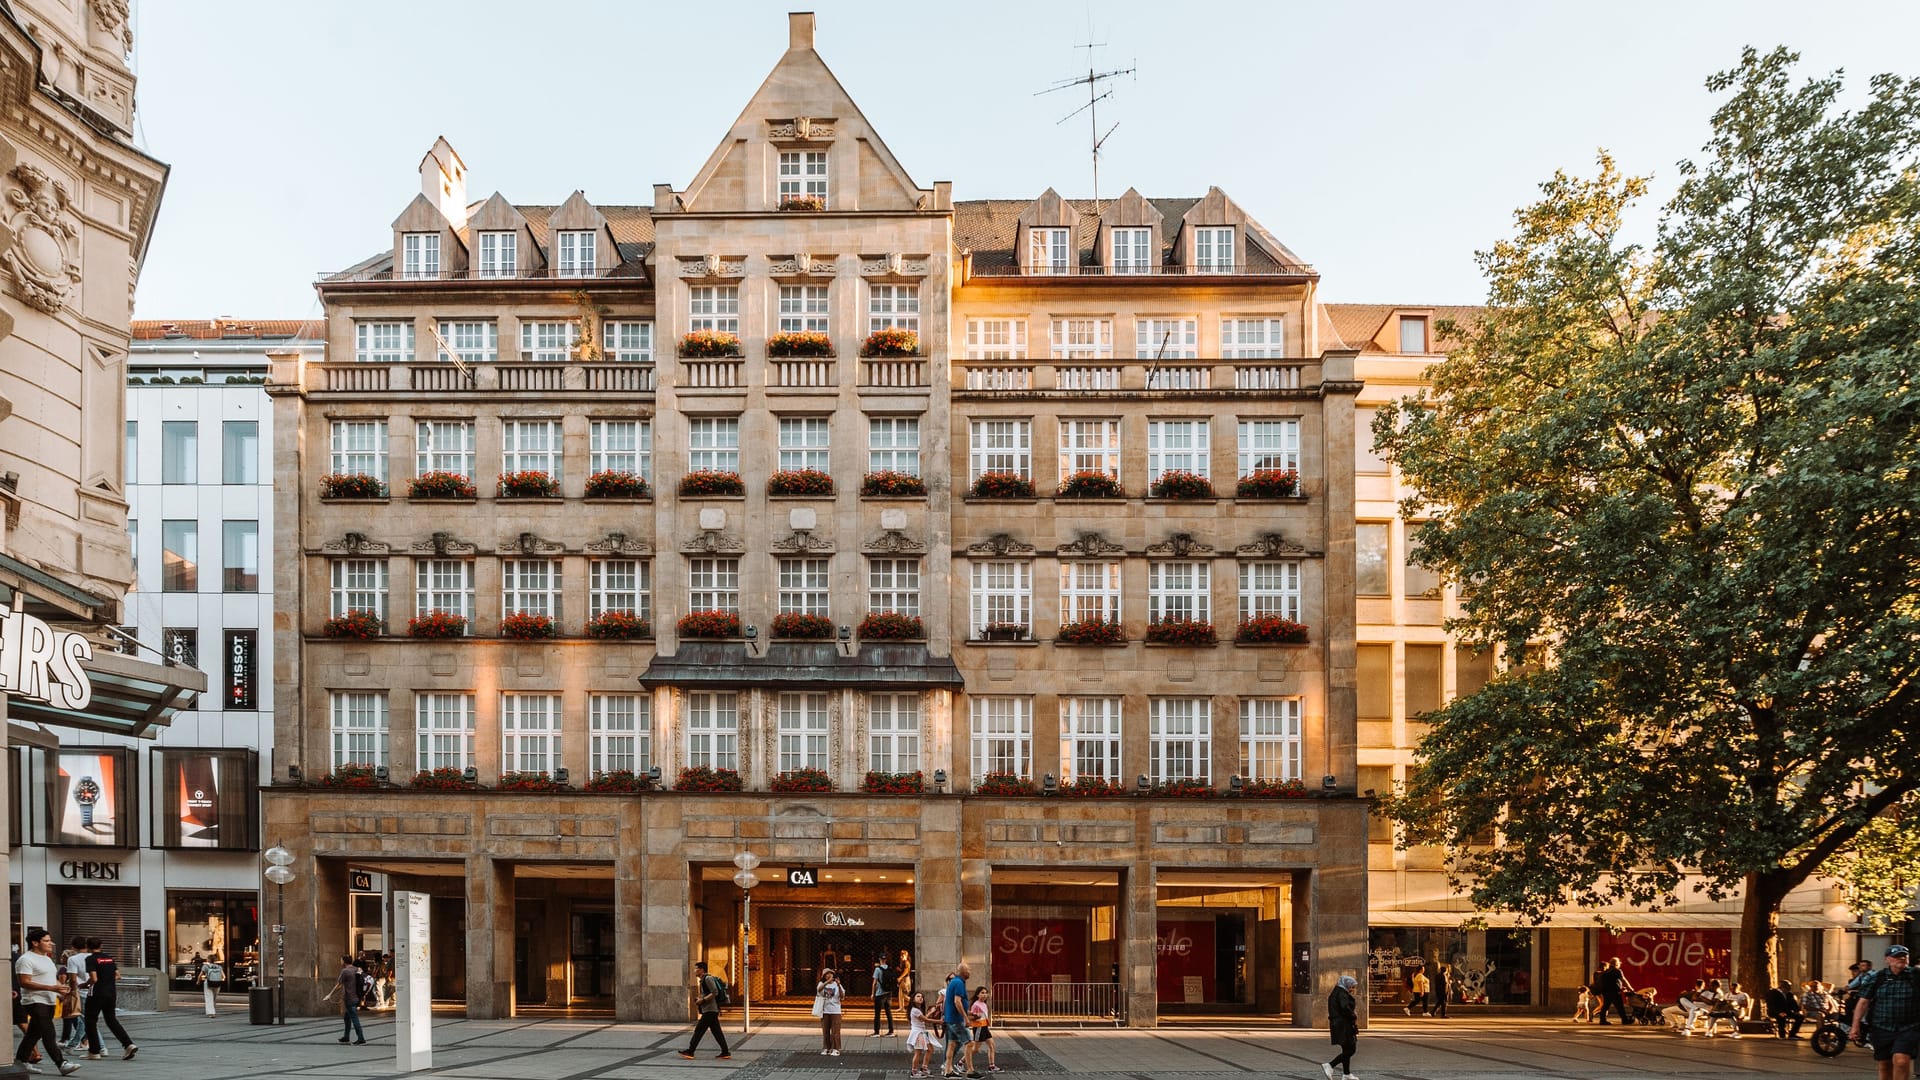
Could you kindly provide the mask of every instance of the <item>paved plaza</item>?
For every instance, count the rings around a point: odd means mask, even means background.
[[[1595,1080],[1751,1077],[1780,1078],[1870,1076],[1870,1054],[1854,1048],[1832,1061],[1818,1057],[1804,1040],[1794,1045],[1763,1037],[1684,1040],[1651,1028],[1598,1028],[1539,1018],[1458,1018],[1448,1021],[1385,1020],[1362,1036],[1354,1074],[1364,1080],[1514,1080],[1537,1077]],[[472,1080],[763,1080],[879,1080],[907,1075],[904,1040],[871,1040],[855,1026],[846,1031],[841,1059],[819,1057],[817,1033],[795,1024],[758,1026],[750,1037],[739,1037],[737,1011],[732,1019],[733,1060],[717,1061],[709,1045],[693,1063],[677,1057],[687,1029],[578,1020],[466,1020],[447,1016],[436,1021],[434,1075]],[[127,1023],[141,1049],[135,1061],[86,1061],[80,1077],[152,1080],[240,1080],[287,1077],[350,1078],[395,1076],[391,1014],[367,1014],[365,1046],[341,1046],[338,1021],[296,1020],[283,1027],[250,1027],[243,1010],[211,1019],[183,1008],[164,1015],[131,1015]],[[1257,1077],[1317,1078],[1330,1049],[1325,1033],[1278,1028],[1175,1028],[1152,1030],[1072,1029],[1005,1029],[997,1040],[1006,1080],[1028,1073],[1101,1078],[1209,1080]]]

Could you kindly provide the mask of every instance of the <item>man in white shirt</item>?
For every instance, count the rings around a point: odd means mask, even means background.
[[[47,1058],[57,1066],[62,1076],[70,1075],[81,1067],[79,1063],[66,1061],[53,1025],[53,1015],[57,997],[62,990],[59,967],[52,958],[55,942],[47,930],[35,928],[27,934],[28,951],[22,954],[15,963],[15,972],[19,979],[21,1005],[28,1014],[27,1032],[16,1052],[16,1063],[26,1066],[36,1040],[43,1043]]]
[[[85,1008],[87,998],[91,996],[86,965],[89,952],[84,938],[75,938],[72,944],[72,951],[66,961],[65,968],[78,994],[81,1006],[80,1014],[66,1018],[62,1033],[66,1035],[65,1049],[78,1051],[85,1039],[84,1023],[80,1020]]]

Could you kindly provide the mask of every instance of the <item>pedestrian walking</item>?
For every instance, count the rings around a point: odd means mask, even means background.
[[[692,988],[699,1017],[687,1048],[679,1052],[679,1056],[692,1060],[703,1035],[711,1031],[719,1047],[718,1059],[731,1059],[731,1053],[720,1020],[720,1010],[728,1002],[725,981],[709,974],[708,964],[704,961],[695,962],[695,976]]]
[[[342,955],[341,960],[343,966],[336,978],[335,986],[326,994],[326,999],[331,999],[336,992],[342,997],[343,1035],[337,1042],[361,1045],[366,1042],[358,1015],[362,989],[363,974],[351,955]]]
[[[85,1037],[83,1018],[90,991],[87,984],[86,967],[87,950],[85,938],[75,937],[62,963],[70,989],[64,1003],[64,1017],[61,1032],[65,1050],[72,1051],[80,1049]]]
[[[1423,968],[1416,968],[1411,977],[1411,995],[1405,1011],[1407,1015],[1427,1015],[1431,1010],[1429,999],[1430,989],[1430,980]]]
[[[209,1018],[216,1016],[216,996],[224,980],[224,969],[216,958],[208,958],[200,965],[199,976],[203,989],[206,1014]]]
[[[1621,966],[1621,960],[1615,957],[1604,966],[1599,974],[1596,987],[1601,1001],[1598,1024],[1608,1025],[1607,1013],[1610,1009],[1617,1012],[1623,1025],[1632,1023],[1632,1017],[1625,1004],[1624,994],[1632,988]]]
[[[955,1069],[955,1059],[960,1048],[968,1043],[970,1037],[967,1022],[967,980],[971,976],[970,966],[962,960],[949,974],[941,995],[941,1010],[945,1041],[945,1061],[942,1080],[959,1076]]]
[[[1881,1080],[1904,1080],[1912,1076],[1914,1058],[1920,1055],[1920,978],[1910,966],[1909,949],[1903,945],[1892,945],[1885,951],[1886,966],[1866,979],[1855,979],[1859,986],[1849,1036],[1857,1042],[1864,1034],[1872,1049]]]
[[[1330,1080],[1335,1075],[1334,1066],[1339,1066],[1343,1076],[1351,1077],[1351,1061],[1357,1046],[1357,1005],[1354,994],[1358,984],[1352,975],[1344,975],[1339,978],[1335,989],[1330,993],[1328,1007],[1331,1042],[1340,1048],[1341,1053],[1322,1066],[1324,1075]]]
[[[55,1004],[63,988],[60,978],[60,970],[53,958],[56,943],[48,931],[36,928],[27,934],[28,949],[15,962],[15,973],[18,977],[20,998],[28,1017],[26,1036],[16,1051],[15,1062],[24,1066],[29,1064],[36,1040],[44,1046],[47,1058],[54,1063],[62,1075],[70,1075],[80,1068],[79,1062],[65,1061],[53,1023]]]
[[[821,1020],[822,1045],[821,1055],[841,1056],[841,1027],[843,1007],[844,988],[831,967],[823,972],[817,988],[814,1007],[815,1013]]]
[[[1451,964],[1441,963],[1437,966],[1433,984],[1433,1003],[1429,1014],[1448,1019],[1448,1003],[1451,992],[1452,974]]]
[[[133,1042],[116,1015],[117,985],[117,963],[99,938],[89,938],[87,944],[88,952],[86,963],[87,984],[91,990],[85,1009],[84,1022],[88,1060],[99,1060],[105,1057],[98,1027],[103,1021],[120,1043],[125,1061],[133,1059],[139,1048]]]
[[[984,986],[975,990],[969,1012],[969,1027],[971,1038],[967,1058],[968,1071],[966,1075],[970,1080],[981,1080],[982,1074],[976,1066],[976,1059],[980,1050],[984,1048],[988,1063],[986,1072],[995,1073],[1001,1071],[997,1065],[991,1023],[991,992]]]
[[[924,993],[913,993],[907,1000],[907,1016],[909,1023],[908,1046],[911,1052],[910,1065],[910,1078],[923,1078],[929,1076],[933,1042],[926,1012],[926,1002]]]
[[[881,1015],[884,1009],[887,1025],[885,1036],[895,1036],[895,1025],[893,1009],[894,997],[897,987],[894,973],[884,952],[877,957],[872,974],[873,1029],[870,1039],[882,1037],[880,1026]]]

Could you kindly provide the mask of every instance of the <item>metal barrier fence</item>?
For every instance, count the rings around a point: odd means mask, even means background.
[[[1125,1024],[1124,1005],[1117,984],[1052,982],[1046,983],[1008,983],[995,981],[992,985],[994,1024],[1000,1026],[1015,1021],[1035,1023],[1110,1023],[1119,1026]]]

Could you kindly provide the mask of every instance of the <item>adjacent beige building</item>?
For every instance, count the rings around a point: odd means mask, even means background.
[[[271,387],[276,458],[276,740],[264,831],[297,854],[286,919],[294,1009],[316,1010],[340,951],[382,952],[382,896],[397,889],[433,895],[435,991],[479,1017],[581,1007],[647,1020],[685,1017],[690,962],[703,959],[758,1002],[804,1006],[823,967],[841,967],[860,996],[876,955],[907,953],[923,979],[966,957],[1009,1012],[1054,1011],[1148,1025],[1175,1011],[1317,1018],[1334,979],[1365,964],[1364,801],[1356,796],[1353,559],[1354,352],[1334,342],[1314,296],[1319,276],[1221,190],[1183,198],[955,202],[950,183],[916,183],[814,51],[814,17],[794,14],[789,49],[685,187],[656,185],[648,202],[523,206],[470,183],[467,163],[442,139],[421,162],[421,194],[394,220],[392,248],[322,282],[328,357],[278,357]],[[733,875],[740,853],[761,859],[749,930]]]

